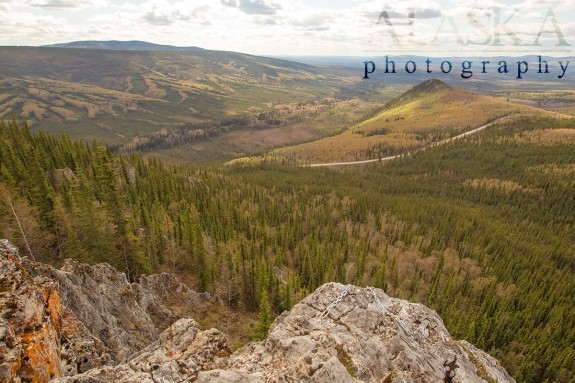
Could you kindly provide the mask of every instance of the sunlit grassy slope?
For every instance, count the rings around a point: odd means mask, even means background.
[[[276,148],[303,142],[310,142],[331,135],[339,133],[343,129],[360,121],[380,109],[383,103],[355,99],[349,100],[330,100],[325,100],[325,104],[299,107],[300,114],[296,114],[297,104],[280,104],[273,107],[281,112],[280,117],[286,122],[279,126],[260,129],[249,127],[242,129],[234,130],[207,140],[183,144],[168,148],[157,148],[150,150],[145,150],[145,155],[159,156],[170,162],[182,164],[215,163],[225,162],[235,158],[240,158],[249,156],[256,157]]]
[[[478,127],[502,117],[516,115],[560,115],[555,113],[516,103],[503,98],[498,98],[473,92],[465,89],[448,85],[438,80],[434,79],[423,82],[387,104],[381,113],[354,126],[338,135],[307,143],[273,151],[271,156],[298,163],[316,163],[359,160],[379,158],[401,153],[428,145]]]
[[[274,103],[295,104],[332,97],[342,88],[352,87],[361,80],[348,72],[310,66],[296,63],[229,52],[201,51],[187,52],[119,51],[82,49],[34,48],[1,47],[0,52],[0,119],[10,119],[12,113],[28,122],[33,131],[39,128],[57,132],[62,130],[78,138],[93,139],[110,144],[126,144],[138,136],[191,123],[214,122],[272,110]]]

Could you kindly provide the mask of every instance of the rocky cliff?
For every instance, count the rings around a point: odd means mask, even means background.
[[[435,312],[422,305],[391,298],[381,290],[327,283],[276,319],[264,341],[247,345],[234,353],[227,336],[216,329],[204,330],[193,318],[197,310],[216,307],[208,298],[190,290],[171,275],[163,274],[142,278],[138,284],[129,284],[124,275],[105,264],[90,266],[68,261],[61,270],[20,258],[14,248],[5,241],[0,241],[0,382],[29,381],[67,383],[122,382],[342,382],[500,382],[514,382],[492,357],[468,343],[454,341]]]
[[[92,335],[80,320],[66,307],[61,304],[58,282],[41,276],[33,276],[26,271],[16,249],[7,240],[0,240],[0,382],[46,382],[55,377],[66,375],[73,375],[111,363],[111,358],[105,351],[105,346],[99,339]]]

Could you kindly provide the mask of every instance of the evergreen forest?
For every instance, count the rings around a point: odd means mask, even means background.
[[[201,167],[173,165],[152,157],[144,159],[140,153],[119,154],[95,142],[84,142],[41,132],[34,134],[15,119],[0,123],[0,236],[17,243],[23,255],[58,266],[67,258],[89,263],[107,262],[125,273],[134,282],[141,275],[165,271],[175,273],[194,289],[217,294],[230,308],[261,314],[254,331],[262,336],[271,319],[328,281],[383,288],[389,295],[425,304],[438,312],[455,339],[465,339],[495,356],[519,383],[575,383],[575,141],[553,136],[575,130],[575,120],[544,117],[519,117],[502,121],[479,133],[389,161],[342,169],[298,167],[269,162]]]

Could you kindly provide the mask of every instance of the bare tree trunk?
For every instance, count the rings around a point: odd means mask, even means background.
[[[35,258],[32,252],[26,237],[25,233],[21,224],[18,216],[16,212],[9,193],[6,193],[5,196],[6,200],[10,206],[23,237],[25,243],[28,251],[33,260],[35,261]]]

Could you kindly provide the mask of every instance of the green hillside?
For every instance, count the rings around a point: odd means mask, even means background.
[[[511,116],[530,115],[563,116],[562,114],[514,102],[450,85],[436,79],[432,79],[417,85],[390,101],[377,113],[365,120],[351,126],[338,134],[310,142],[274,150],[268,156],[283,159],[291,163],[307,164],[376,159],[404,153],[431,145],[485,125],[500,118]]]
[[[157,139],[156,133],[167,134],[183,130],[194,132],[195,142],[207,137],[219,136],[234,130],[263,130],[283,127],[281,142],[299,142],[320,137],[357,120],[380,105],[390,95],[383,95],[373,83],[366,88],[357,74],[342,70],[315,67],[297,63],[230,52],[201,51],[128,51],[89,49],[38,48],[1,47],[0,55],[0,119],[10,120],[12,113],[26,120],[32,131],[37,132],[40,126],[46,131],[58,133],[62,130],[75,138],[92,140],[129,149]],[[316,117],[333,112],[339,108],[345,109],[343,118],[316,123],[312,134],[303,132]],[[345,101],[357,97],[358,92],[365,98],[372,94],[373,102],[364,102],[357,108],[346,105]],[[220,150],[222,145],[212,145],[205,153],[194,156],[195,161],[216,161],[207,153]],[[264,150],[245,144],[233,149],[244,154]],[[269,149],[278,143],[269,141],[263,148]],[[235,154],[226,152],[226,159],[233,158]],[[147,144],[146,148],[152,150],[155,146]],[[292,127],[307,121],[307,125]]]

